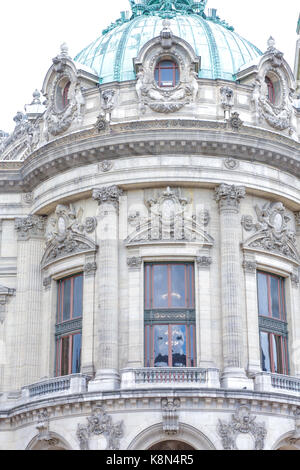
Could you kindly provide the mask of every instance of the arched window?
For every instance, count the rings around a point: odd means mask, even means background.
[[[274,85],[270,78],[267,76],[266,75],[265,82],[267,85],[268,92],[267,96],[269,100],[272,104],[275,104],[275,90]]]
[[[157,64],[155,71],[155,80],[159,87],[174,87],[178,84],[179,80],[179,69],[178,65],[175,61],[169,60],[163,60]]]
[[[288,347],[287,343],[288,335],[288,327],[286,317],[286,312],[284,288],[284,279],[276,275],[263,272],[257,272],[258,298],[258,306],[259,320],[260,336],[261,356],[262,370],[268,372],[289,375],[288,354]]]
[[[145,268],[145,351],[145,367],[196,367],[196,342],[195,319],[194,266],[190,263],[177,263],[146,263]]]
[[[81,364],[81,344],[82,322],[83,292],[83,274],[78,274],[58,281],[57,315],[56,332],[56,376],[62,376],[79,373]]]

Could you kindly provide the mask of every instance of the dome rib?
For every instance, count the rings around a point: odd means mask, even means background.
[[[235,76],[241,66],[252,61],[263,53],[259,49],[236,33],[221,25],[194,14],[185,15],[177,13],[175,17],[170,19],[171,29],[174,35],[180,37],[186,41],[194,48],[196,55],[201,56],[201,69],[199,73],[199,78],[220,79],[235,81]],[[74,60],[93,69],[98,74],[100,83],[119,82],[136,79],[132,60],[137,57],[142,47],[152,38],[158,36],[163,27],[163,18],[154,15],[150,16],[141,15],[135,17],[130,21],[116,27],[99,38],[80,52]]]

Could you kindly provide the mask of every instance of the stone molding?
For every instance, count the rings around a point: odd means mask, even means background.
[[[107,440],[107,446],[106,450],[120,450],[120,439],[124,436],[123,425],[123,421],[116,424],[113,424],[111,416],[107,414],[105,410],[100,406],[96,406],[93,410],[92,415],[87,418],[88,424],[86,425],[78,424],[76,435],[80,445],[80,450],[89,450],[89,441],[90,437],[94,435],[98,436],[103,434]]]
[[[46,290],[49,290],[51,288],[52,278],[51,276],[47,276],[49,277],[45,277],[43,280],[43,285]]]
[[[42,216],[31,215],[23,218],[15,218],[15,228],[18,235],[18,239],[23,241],[28,240],[31,238],[43,238],[45,232],[46,218]]]
[[[300,264],[300,257],[297,250],[295,233],[289,229],[288,224],[292,218],[288,214],[284,205],[280,202],[267,202],[261,207],[257,205],[255,207],[257,217],[257,221],[255,224],[251,216],[244,216],[242,219],[242,223],[246,231],[255,230],[255,234],[245,241],[243,245],[243,249],[255,249],[278,254],[287,258],[291,259],[298,264]]]
[[[114,158],[119,155],[119,147],[122,147],[121,156],[131,156],[133,151],[137,154],[150,155],[168,152],[177,153],[188,152],[201,155],[210,155],[212,150],[216,156],[224,158],[224,154],[232,157],[238,152],[240,159],[260,163],[265,162],[276,168],[290,173],[295,176],[300,176],[300,165],[296,158],[299,153],[299,144],[283,135],[275,134],[270,131],[243,126],[243,144],[235,134],[226,129],[224,122],[216,121],[210,122],[193,120],[183,120],[173,119],[171,120],[139,121],[129,123],[112,125],[113,135],[108,136],[108,141],[99,140],[99,133],[95,128],[81,131],[62,137],[35,151],[27,158],[26,162],[2,161],[0,166],[5,170],[10,170],[10,177],[1,179],[3,190],[10,192],[18,190],[25,192],[32,191],[37,185],[60,172],[68,169],[74,164],[84,165],[93,161],[98,162],[99,151],[108,158]],[[147,136],[140,136],[137,142],[127,133],[147,131],[152,129],[166,129],[175,134],[158,142],[153,140]],[[227,144],[217,141],[215,133],[222,131],[226,136]],[[76,151],[71,151],[66,157],[66,148],[77,143]],[[205,130],[205,141],[199,139],[199,134],[197,130]],[[270,150],[269,142],[273,143],[277,147]],[[120,143],[116,146],[115,139],[119,135]],[[191,140],[190,132],[195,132],[194,138]],[[259,147],[255,138],[259,139]],[[52,155],[55,148],[55,156]],[[122,139],[124,132],[126,136]]]
[[[114,185],[113,186],[105,187],[98,189],[94,189],[92,195],[93,199],[97,201],[99,206],[100,205],[106,203],[112,204],[117,210],[119,207],[119,199],[123,194],[123,190],[118,187],[119,186]]]
[[[246,194],[245,187],[240,186],[230,185],[224,183],[219,186],[215,188],[215,199],[219,206],[220,211],[229,210],[233,210],[237,212],[239,211],[239,205],[241,199],[245,198]]]
[[[267,434],[265,423],[258,423],[254,422],[257,417],[252,415],[249,406],[240,406],[232,416],[231,420],[229,423],[219,420],[218,433],[222,440],[222,445],[225,450],[238,450],[236,443],[237,438],[239,434],[249,434],[254,438],[255,444],[255,450],[264,450],[265,438]]]

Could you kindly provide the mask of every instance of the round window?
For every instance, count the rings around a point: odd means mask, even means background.
[[[159,87],[174,87],[178,84],[179,80],[179,69],[178,65],[175,61],[171,60],[161,60],[157,65],[155,69],[155,81]]]

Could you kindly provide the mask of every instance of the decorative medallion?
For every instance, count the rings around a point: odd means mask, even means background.
[[[265,438],[267,434],[265,423],[255,423],[256,416],[251,416],[251,412],[249,406],[242,406],[237,409],[235,413],[232,417],[231,422],[227,423],[220,420],[219,419],[218,432],[222,440],[223,448],[226,450],[238,450],[237,441],[238,436],[242,434],[248,434],[254,438],[254,450],[263,450]]]
[[[103,435],[107,438],[107,446],[106,450],[120,450],[120,439],[124,436],[123,425],[123,421],[116,424],[113,424],[111,416],[107,414],[101,406],[95,407],[91,416],[87,418],[89,424],[85,425],[78,424],[77,432],[76,434],[79,441],[81,451],[82,450],[89,450],[89,441],[90,437],[94,435],[98,436]]]
[[[90,234],[94,232],[97,224],[96,217],[90,217],[83,221],[83,209],[79,208],[76,212],[74,205],[70,204],[69,206],[59,204],[57,207],[55,212],[55,216],[50,219],[46,237],[47,241],[47,244],[44,256],[42,262],[42,267],[44,267],[55,260],[81,252],[95,251],[97,248],[94,242],[87,237],[86,234]]]
[[[248,230],[254,229],[256,233],[244,243],[244,248],[248,247],[278,254],[292,259],[298,263],[300,263],[299,255],[296,246],[296,242],[295,233],[288,228],[288,224],[291,219],[284,206],[281,202],[268,202],[261,208],[256,204],[255,209],[257,216],[257,224],[252,223],[251,217],[247,216],[248,221],[246,225]],[[245,225],[245,218],[244,220],[244,227]]]

